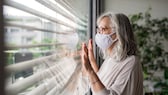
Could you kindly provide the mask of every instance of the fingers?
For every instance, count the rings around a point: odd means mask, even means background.
[[[92,38],[91,40],[90,38],[88,45],[89,52],[91,50],[93,50]]]
[[[85,43],[82,43],[81,57],[82,63],[82,70],[86,72],[86,73],[92,69],[91,65],[89,61],[89,52],[87,47]],[[89,43],[91,43],[90,40]]]
[[[88,50],[85,43],[82,43],[82,48],[81,55],[82,63],[84,63],[84,64],[88,62]]]
[[[88,45],[88,54],[89,60],[91,63],[95,61],[94,55],[93,52],[93,48],[92,39],[90,39]]]
[[[82,43],[82,51],[84,55],[87,55],[88,54],[88,50],[85,43]]]

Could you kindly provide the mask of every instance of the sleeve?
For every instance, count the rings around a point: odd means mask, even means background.
[[[135,58],[133,61],[133,59],[128,61],[124,64],[126,65],[121,66],[121,70],[119,72],[118,76],[116,78],[115,82],[113,83],[112,84],[110,88],[110,89],[107,90],[106,88],[101,90],[101,91],[95,93],[92,95],[121,95],[124,91],[126,88],[132,72],[134,67],[135,62]]]

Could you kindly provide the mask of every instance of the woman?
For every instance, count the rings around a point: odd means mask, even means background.
[[[103,51],[103,55],[105,60],[99,70],[96,61],[93,54],[92,41],[93,40],[89,40],[88,46],[88,48],[84,42],[82,45],[82,53],[81,51],[82,66],[83,70],[87,75],[90,82],[91,87],[93,94],[94,95],[143,95],[143,80],[141,64],[140,64],[136,55],[137,51],[137,49],[134,36],[128,17],[123,14],[118,14],[106,13],[99,17],[97,21],[97,33],[95,37],[95,41],[98,46]]]

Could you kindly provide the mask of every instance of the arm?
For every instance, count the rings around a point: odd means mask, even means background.
[[[82,44],[82,50],[81,55],[82,63],[82,67],[86,73],[89,78],[89,80],[91,84],[91,86],[94,92],[98,92],[105,88],[105,87],[100,80],[97,75],[93,68],[94,68],[95,65],[95,70],[99,71],[98,70],[97,64],[96,66],[95,64],[97,63],[92,62],[88,62],[91,60],[87,57],[89,57],[88,54],[88,50],[86,46],[86,44]],[[91,42],[89,42],[90,44],[91,46]],[[92,59],[91,61],[93,61]],[[91,65],[92,63],[92,67]]]
[[[97,93],[97,92],[101,92],[104,88],[105,90],[105,87],[101,81],[98,77],[96,73],[92,70],[88,72],[88,75],[90,82],[92,90]]]

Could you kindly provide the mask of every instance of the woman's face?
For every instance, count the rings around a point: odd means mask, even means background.
[[[110,34],[114,32],[113,30],[112,32],[113,28],[112,30],[111,19],[109,17],[105,17],[101,19],[98,24],[97,31],[98,33],[103,34]],[[115,34],[111,36],[113,40],[114,39],[116,38],[116,32]]]

